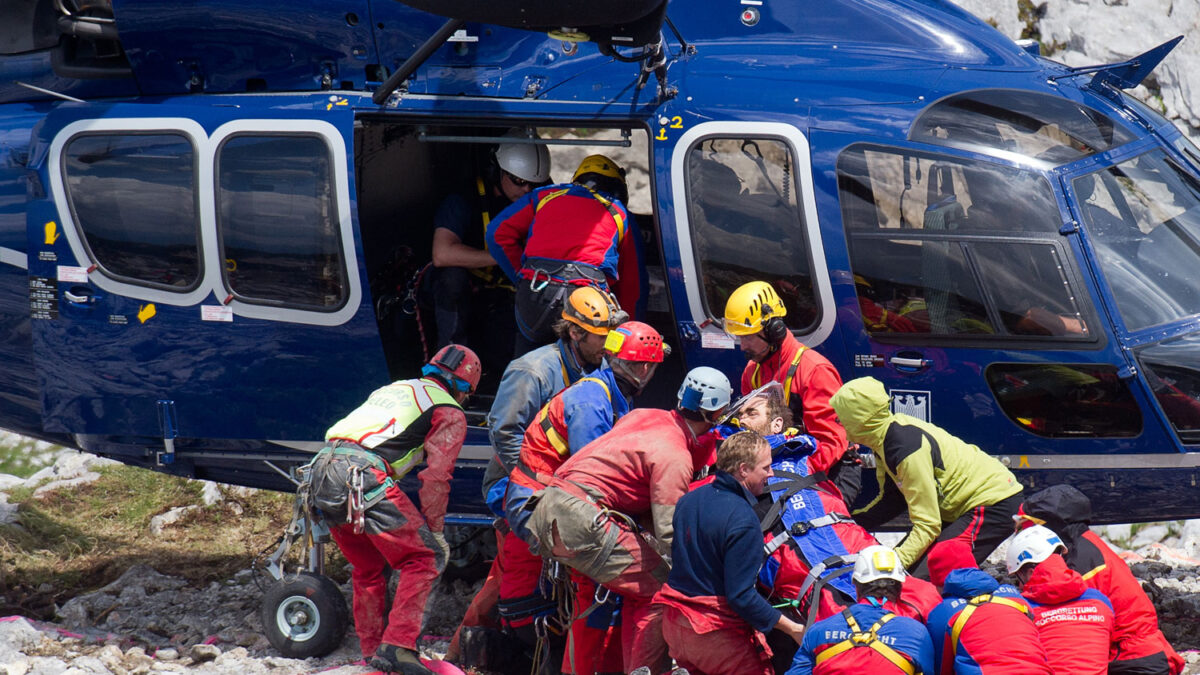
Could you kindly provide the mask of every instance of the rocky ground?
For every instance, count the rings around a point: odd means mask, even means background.
[[[302,660],[284,658],[266,641],[258,614],[265,586],[271,582],[263,573],[247,569],[223,580],[198,585],[144,565],[134,565],[112,583],[96,591],[70,599],[58,607],[53,623],[13,616],[0,618],[0,675],[120,675],[166,672],[224,675],[321,672],[344,675],[370,672],[359,661],[357,642],[350,630],[340,647],[327,657]],[[1200,625],[1200,524],[1200,520],[1138,528],[1136,532],[1129,525],[1098,528],[1101,534],[1122,548],[1157,606],[1163,630],[1178,649],[1188,651],[1189,673],[1200,673]],[[459,581],[439,583],[426,624],[423,651],[432,658],[444,652],[446,641],[479,585]],[[0,505],[7,491],[23,485],[45,491],[68,489],[88,479],[106,461],[75,452],[59,457],[53,466],[26,480],[0,475]],[[165,514],[150,526],[170,529],[171,515]],[[349,600],[350,591],[348,583],[340,588]],[[1000,550],[992,559],[1002,559]]]

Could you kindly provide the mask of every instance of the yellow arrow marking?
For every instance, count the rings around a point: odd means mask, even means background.
[[[140,307],[137,316],[140,323],[144,323],[151,318],[156,315],[156,309],[154,303],[148,304]]]
[[[1029,465],[1028,456],[1022,455],[1019,460],[1017,468],[1030,468],[1030,463]]]

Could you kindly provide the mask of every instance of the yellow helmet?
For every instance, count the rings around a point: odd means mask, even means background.
[[[750,335],[760,332],[770,318],[786,316],[786,309],[782,300],[771,285],[762,281],[753,281],[738,287],[729,297],[725,305],[724,320],[724,327],[727,333],[736,336]]]
[[[588,156],[580,163],[572,178],[573,182],[577,180],[583,175],[591,173],[624,182],[624,173],[616,163],[605,155],[596,154]]]
[[[563,305],[562,318],[580,327],[588,332],[599,335],[607,335],[609,331],[629,319],[628,315],[620,309],[616,300],[609,294],[593,286],[581,286],[573,291]]]

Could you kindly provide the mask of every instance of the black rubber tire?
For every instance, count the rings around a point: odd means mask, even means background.
[[[349,611],[344,597],[336,584],[330,578],[306,572],[288,575],[267,590],[264,596],[260,616],[266,636],[271,644],[285,657],[302,659],[314,656],[323,656],[331,652],[341,644],[348,624]]]

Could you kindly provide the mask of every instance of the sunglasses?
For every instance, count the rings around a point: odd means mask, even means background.
[[[521,188],[532,186],[534,182],[516,176],[509,172],[505,171],[503,173],[516,187]]]

